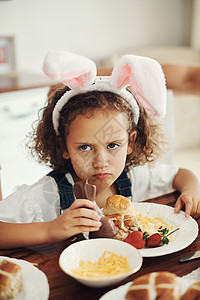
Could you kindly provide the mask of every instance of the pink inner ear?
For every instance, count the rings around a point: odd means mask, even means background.
[[[132,73],[132,72],[131,68],[129,64],[125,64],[122,68],[118,74],[117,83],[117,88],[120,88],[127,85],[130,85],[134,96],[139,103],[150,113],[153,115],[158,115],[158,112],[155,110],[151,104],[146,98],[137,81]]]
[[[70,87],[72,89],[83,89],[90,81],[91,73],[89,72],[87,73],[86,73],[77,77],[72,78],[74,79],[68,80],[62,80],[62,81],[65,85]]]
[[[132,92],[137,101],[144,107],[146,111],[153,115],[159,116],[158,112],[156,110],[146,98],[144,94],[140,88],[133,74],[132,76],[131,74],[130,79],[130,83]]]
[[[130,83],[130,79],[131,67],[127,64],[123,66],[118,75],[117,82],[117,88],[120,88],[129,84]]]

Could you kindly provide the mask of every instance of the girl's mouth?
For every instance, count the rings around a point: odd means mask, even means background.
[[[95,174],[94,177],[100,180],[106,179],[110,174],[108,173],[97,173],[99,174]]]

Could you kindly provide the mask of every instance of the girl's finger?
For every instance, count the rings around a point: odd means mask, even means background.
[[[179,196],[181,197],[181,201],[185,204],[185,216],[187,219],[190,215],[193,207],[193,202],[191,197],[190,196],[182,195],[184,196]]]
[[[198,214],[198,203],[199,202],[195,201],[195,199],[193,199],[193,203],[191,211],[190,215],[191,213],[191,216],[196,218],[196,217]]]
[[[80,227],[76,226],[78,227],[74,227],[71,229],[71,233],[73,233],[73,235],[79,234],[85,232],[98,231],[99,229],[99,227],[95,227],[79,226]]]
[[[195,219],[199,219],[200,217],[200,201],[197,202],[196,210],[193,216]]]
[[[70,218],[71,219],[75,222],[77,222],[73,219],[82,218],[82,217],[84,218],[93,219],[91,220],[99,221],[101,217],[99,216],[95,210],[83,207],[75,209],[74,209],[70,211],[68,210],[65,211],[62,216],[63,216],[63,220],[67,220],[66,221]]]
[[[76,209],[82,207],[87,207],[91,209],[95,209],[93,208],[95,207],[93,202],[91,200],[85,199],[76,199],[70,207],[69,209]]]
[[[93,210],[86,208],[80,208],[78,209],[77,209],[74,215],[74,217],[77,216],[77,217],[81,216],[87,218],[97,220],[99,221],[101,217],[99,216],[95,210]]]
[[[78,227],[80,226],[95,227],[99,229],[100,225],[101,227],[101,223],[100,221],[96,221],[88,218],[80,217],[82,218],[78,218],[74,219],[73,226],[78,226]]]
[[[182,207],[182,202],[180,196],[179,196],[175,204],[174,209],[175,213],[179,213]]]
[[[178,212],[182,209],[181,208],[185,207],[185,216],[187,219],[190,215],[192,210],[193,204],[192,198],[189,196],[181,194],[177,200],[177,201],[174,208],[175,213],[180,213]]]

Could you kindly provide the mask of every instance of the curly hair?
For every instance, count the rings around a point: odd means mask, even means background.
[[[58,85],[48,92],[48,100],[45,106],[41,111],[37,126],[29,136],[29,140],[27,144],[32,154],[40,163],[44,163],[48,165],[52,168],[60,172],[65,173],[72,171],[72,166],[70,160],[64,159],[62,155],[64,150],[66,150],[66,136],[68,135],[70,125],[75,118],[80,114],[84,115],[89,110],[101,109],[103,111],[121,112],[126,114],[129,126],[128,130],[129,138],[132,131],[136,129],[137,137],[133,145],[133,152],[127,156],[125,168],[127,171],[131,165],[137,166],[155,161],[162,151],[164,143],[164,137],[160,125],[155,118],[152,117],[140,106],[140,115],[138,124],[135,124],[134,119],[134,111],[127,101],[126,101],[120,96],[112,92],[92,91],[83,93],[72,97],[64,106],[60,113],[59,124],[58,128],[60,135],[56,136],[52,121],[52,113],[57,102],[61,97],[69,88],[59,83]]]

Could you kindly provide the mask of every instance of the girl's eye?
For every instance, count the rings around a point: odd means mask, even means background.
[[[88,145],[83,145],[78,148],[82,151],[87,151],[91,150],[91,147]]]
[[[116,149],[120,146],[118,144],[114,143],[110,143],[108,146],[109,149]]]

